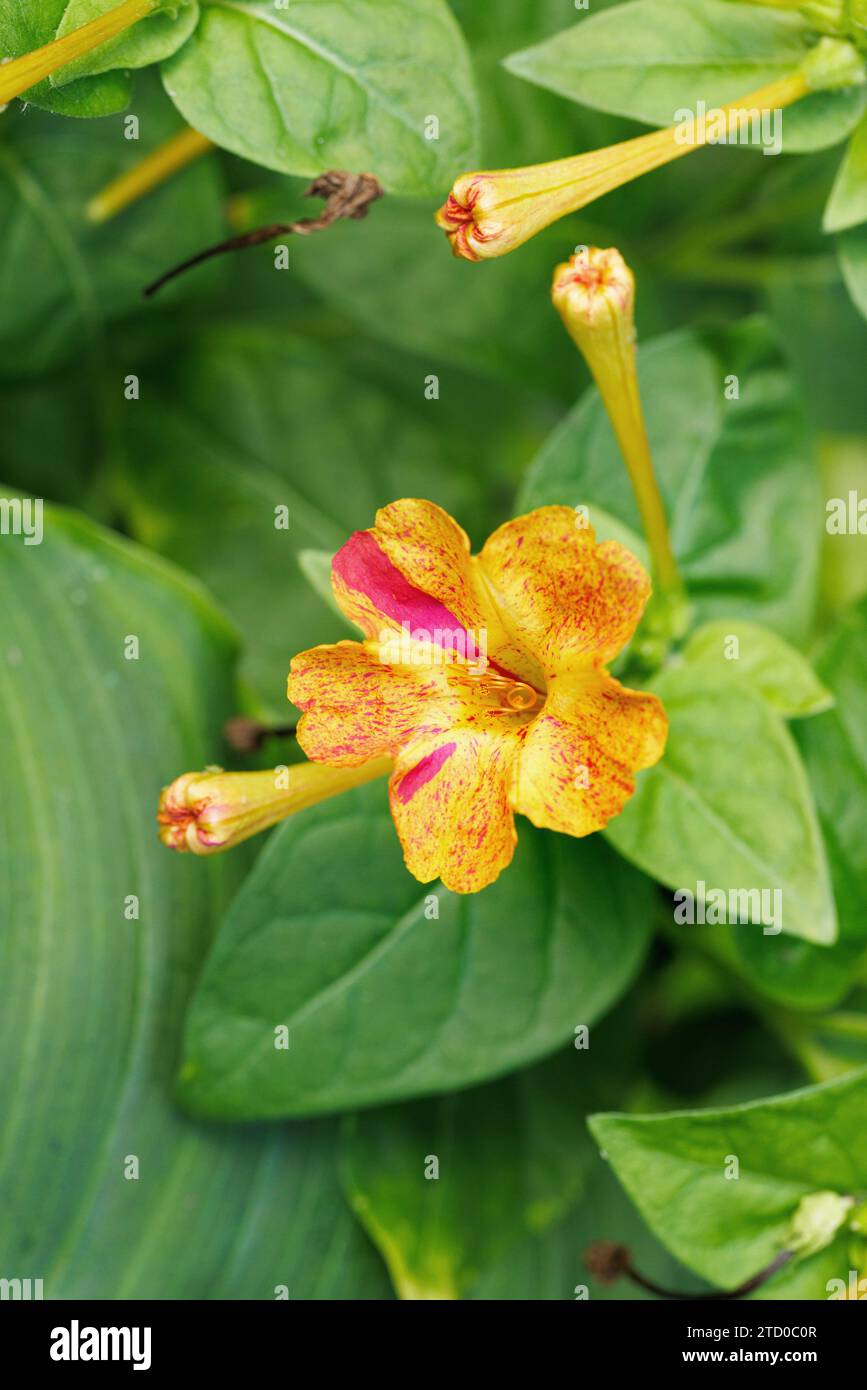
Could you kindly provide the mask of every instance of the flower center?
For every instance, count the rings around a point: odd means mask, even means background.
[[[522,682],[518,682],[510,686],[505,696],[506,702],[511,708],[517,711],[524,711],[534,708],[539,697],[538,692],[528,684]]]
[[[463,202],[456,197],[454,193],[450,193],[442,212],[443,223],[448,225],[449,229],[456,230],[467,227],[474,222],[474,209],[478,194],[477,190],[472,190]]]
[[[506,713],[525,713],[534,709],[545,698],[535,687],[514,677],[489,672],[474,672],[466,671],[466,676],[487,696],[494,697],[495,707]]]

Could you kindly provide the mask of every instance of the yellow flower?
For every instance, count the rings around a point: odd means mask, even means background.
[[[445,204],[436,214],[436,222],[446,233],[455,255],[473,261],[497,257],[512,251],[552,223],[626,183],[720,137],[715,125],[701,120],[688,128],[675,125],[593,152],[528,167],[467,173],[457,179]],[[798,70],[750,94],[719,108],[728,139],[734,139],[743,126],[754,123],[757,112],[781,110],[813,91],[831,89],[864,81],[864,64],[851,44],[825,37],[811,52]]]
[[[158,811],[159,838],[169,848],[205,855],[225,850],[270,827],[292,814],[339,792],[386,774],[392,765],[382,758],[361,769],[337,769],[305,763],[266,771],[233,773],[217,769],[183,774],[162,790]]]
[[[409,871],[423,883],[439,877],[453,892],[472,893],[494,881],[513,856],[516,811],[537,825],[579,837],[600,829],[619,813],[635,788],[633,773],[658,761],[668,736],[666,715],[657,697],[625,689],[605,669],[631,638],[650,594],[650,580],[638,560],[616,541],[599,544],[582,514],[565,507],[545,507],[503,525],[473,557],[464,531],[431,501],[401,500],[379,511],[374,528],[354,534],[333,559],[332,582],[338,605],[363,632],[365,640],[313,648],[292,660],[288,696],[304,712],[296,735],[310,760],[355,769],[383,756],[395,762],[389,785],[391,809]]]

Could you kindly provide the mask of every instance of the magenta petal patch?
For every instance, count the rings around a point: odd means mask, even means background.
[[[348,588],[366,595],[378,611],[407,629],[413,638],[453,647],[457,634],[464,634],[466,658],[473,661],[479,655],[476,645],[460,621],[440,602],[412,585],[383,552],[370,532],[360,531],[353,534],[333,558],[332,570]]]
[[[394,788],[394,793],[403,805],[409,802],[418,790],[434,777],[455,751],[457,746],[454,741],[436,749],[407,772]]]

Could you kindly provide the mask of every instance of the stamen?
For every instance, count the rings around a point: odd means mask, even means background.
[[[495,695],[500,704],[515,712],[525,712],[535,707],[540,698],[540,693],[531,685],[509,676],[501,675],[487,671],[481,672],[466,669],[463,674],[466,678],[478,684],[482,690]]]
[[[512,708],[518,711],[523,711],[531,709],[537,704],[538,693],[534,688],[527,684],[520,682],[511,687],[506,696],[507,702]]]

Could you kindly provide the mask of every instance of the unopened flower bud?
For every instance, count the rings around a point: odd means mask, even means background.
[[[635,283],[633,275],[619,251],[615,249],[583,248],[555,269],[552,287],[552,299],[571,337],[587,360],[595,375],[603,353],[633,353],[635,337],[634,318]]]
[[[713,123],[702,122],[700,131],[684,141],[682,127],[674,126],[637,137],[609,147],[573,157],[521,168],[466,173],[457,179],[445,204],[436,214],[436,223],[445,231],[455,255],[475,262],[509,253],[559,219],[640,176],[681,157],[707,143]],[[735,140],[744,123],[753,119],[755,112],[783,110],[815,90],[835,90],[865,81],[864,64],[853,44],[825,36],[807,55],[803,64],[785,76],[720,108],[725,120],[728,139]]]
[[[853,43],[825,36],[808,54],[802,65],[802,72],[811,91],[837,91],[853,86],[863,85],[867,79],[864,59]]]
[[[292,814],[340,792],[387,774],[391,769],[391,761],[382,757],[357,768],[334,767],[308,762],[267,771],[234,773],[216,769],[187,773],[179,777],[162,791],[158,809],[159,838],[168,848],[205,855],[225,850],[272,826]]]
[[[567,330],[590,368],[608,415],[629,474],[653,558],[654,583],[657,590],[647,612],[640,642],[648,645],[640,654],[653,661],[686,627],[689,609],[672,548],[664,505],[657,484],[641,401],[636,364],[634,309],[635,285],[633,274],[618,250],[584,247],[555,269],[551,296]]]
[[[846,1221],[854,1202],[853,1197],[840,1195],[831,1191],[821,1191],[805,1197],[799,1205],[792,1220],[786,1242],[787,1247],[801,1256],[816,1254],[828,1246]]]

